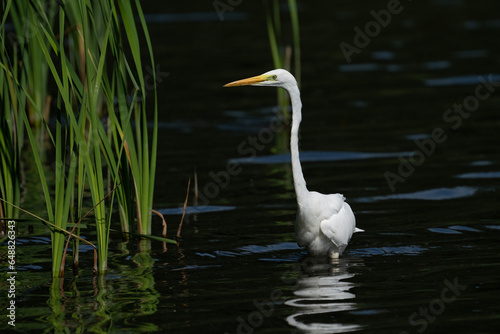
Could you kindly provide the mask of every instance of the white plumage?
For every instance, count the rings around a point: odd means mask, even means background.
[[[296,80],[288,71],[281,69],[276,69],[258,76],[232,82],[223,87],[248,85],[257,86],[272,86],[284,88],[289,94],[292,104],[292,123],[290,145],[293,177],[298,207],[295,229],[297,241],[300,246],[306,246],[309,252],[314,256],[328,256],[336,259],[343,252],[351,238],[353,233],[364,231],[356,228],[355,217],[350,207],[342,194],[323,194],[307,189],[300,162],[298,144],[298,133],[301,120],[301,104],[300,93]]]

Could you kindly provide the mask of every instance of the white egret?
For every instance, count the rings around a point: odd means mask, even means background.
[[[342,194],[323,194],[307,189],[299,158],[298,137],[299,126],[301,121],[301,104],[300,93],[296,80],[288,71],[281,69],[276,69],[257,76],[228,83],[224,87],[251,85],[252,86],[271,86],[284,88],[290,96],[292,107],[292,122],[290,146],[291,154],[292,171],[298,207],[295,228],[297,243],[301,246],[306,246],[309,252],[314,256],[328,256],[332,258],[338,258],[343,252],[351,238],[353,233],[364,231],[355,227],[355,217],[352,210]]]

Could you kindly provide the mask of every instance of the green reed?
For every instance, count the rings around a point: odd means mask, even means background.
[[[11,105],[11,99],[15,92],[11,93],[9,85],[2,85],[2,89],[0,89],[0,99],[4,102],[0,109],[4,110],[3,117],[0,117],[0,171],[0,197],[5,199],[10,202],[19,203],[21,194],[21,161],[20,159],[23,140],[23,121],[18,119],[18,114],[14,111],[18,106],[14,104],[14,109],[7,109]],[[0,205],[0,217],[17,218],[19,212],[15,208],[2,202]],[[5,82],[9,81],[4,72],[0,70],[0,82]]]
[[[289,42],[285,42],[285,38],[282,29],[281,9],[279,0],[272,0],[271,7],[266,0],[264,6],[266,18],[266,23],[272,58],[275,68],[284,68],[294,73],[300,88],[301,72],[300,37],[299,21],[296,0],[288,0],[288,7],[290,14],[290,24],[292,32],[292,47]],[[289,117],[289,99],[285,90],[278,89],[278,105],[281,113],[287,120]],[[291,64],[291,59],[293,56],[293,70]]]
[[[19,118],[15,123],[13,117],[1,116],[2,136],[4,127],[19,127],[25,131],[39,176],[49,221],[54,223],[57,228],[51,228],[53,267],[53,276],[62,276],[64,270],[62,264],[66,235],[60,231],[68,229],[68,222],[83,216],[84,207],[92,206],[96,229],[99,272],[104,273],[107,267],[109,235],[115,194],[123,232],[129,232],[133,222],[137,220],[137,232],[142,235],[150,235],[157,143],[157,109],[156,84],[146,87],[141,54],[140,31],[145,41],[149,55],[146,65],[155,68],[150,39],[139,1],[120,0],[116,2],[83,0],[65,1],[7,1],[2,4],[4,12],[0,34],[2,39],[1,92],[3,108]],[[19,171],[19,155],[12,154],[12,150],[19,152],[23,146],[22,141],[0,137],[1,163],[11,166],[8,172],[14,175]],[[2,177],[0,194],[14,204],[19,205],[19,183],[10,186]],[[17,43],[6,48],[5,23],[8,17],[13,22]],[[149,133],[146,115],[146,96],[152,92],[153,108],[153,130]],[[48,169],[43,145],[49,145],[54,160]],[[57,88],[57,96],[50,98],[47,88],[50,84]],[[107,201],[102,201],[111,189],[116,189]],[[36,78],[38,86],[27,84]],[[53,120],[48,124],[49,109]],[[11,195],[3,189],[14,189]],[[22,26],[19,22],[26,22],[29,28]],[[137,15],[140,25],[136,25]]]

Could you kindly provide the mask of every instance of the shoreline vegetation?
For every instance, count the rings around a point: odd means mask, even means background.
[[[158,114],[156,80],[143,72],[143,68],[156,68],[149,34],[140,2],[120,0],[114,2],[104,1],[77,0],[71,1],[4,1],[0,31],[0,72],[2,111],[0,122],[0,163],[3,171],[0,181],[0,218],[18,218],[23,204],[23,180],[27,177],[39,187],[34,191],[42,194],[47,219],[38,218],[50,227],[52,246],[52,277],[64,276],[64,263],[69,241],[68,235],[73,236],[73,262],[78,264],[78,245],[83,239],[85,229],[94,224],[97,238],[90,243],[95,251],[94,273],[106,273],[109,236],[113,212],[118,212],[122,234],[127,239],[131,233],[147,237],[151,234],[151,222],[156,163]],[[148,129],[146,110],[153,111],[152,130]],[[28,176],[24,175],[23,166],[28,165],[34,172]],[[94,217],[91,223],[87,217],[85,224],[78,224],[89,214]],[[164,236],[163,241],[172,242]]]

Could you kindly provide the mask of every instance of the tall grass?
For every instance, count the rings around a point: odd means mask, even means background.
[[[5,199],[13,203],[19,203],[21,194],[21,162],[20,158],[23,141],[23,121],[18,119],[18,115],[15,110],[18,106],[14,104],[14,109],[6,108],[11,105],[11,93],[8,85],[2,85],[0,92],[0,100],[4,103],[0,107],[4,113],[0,119],[0,197]],[[0,217],[17,218],[19,212],[13,207],[2,202],[0,204]],[[5,73],[0,70],[0,82],[5,82],[9,79],[5,77]]]
[[[18,127],[22,124],[37,168],[48,217],[59,228],[51,228],[53,265],[53,276],[62,276],[63,249],[66,236],[61,230],[66,230],[69,222],[83,215],[84,207],[93,207],[96,228],[99,272],[106,272],[109,237],[115,192],[107,201],[102,201],[110,190],[115,188],[122,229],[128,233],[132,224],[137,221],[137,232],[144,235],[151,234],[151,212],[153,197],[157,142],[157,113],[156,82],[152,87],[146,86],[143,70],[144,64],[155,68],[151,42],[139,1],[106,1],[76,0],[64,1],[3,1],[4,14],[0,31],[2,47],[7,43],[5,23],[9,20],[13,23],[17,43],[2,48],[1,80],[3,109],[19,119],[3,117],[0,126]],[[146,116],[146,96],[152,92],[153,108],[153,130],[149,132]],[[13,175],[20,170],[18,164],[9,160],[10,154],[1,150],[0,162],[12,165],[9,172]],[[13,138],[0,140],[0,147],[20,151],[24,145],[19,140],[12,146]],[[52,170],[48,169],[44,151],[40,147],[48,144],[53,157]],[[147,62],[143,63],[141,52],[144,42],[149,55]],[[19,205],[19,195],[1,194]],[[37,77],[39,87],[31,87],[27,82]],[[47,88],[52,86],[58,91],[52,99]],[[47,122],[49,109],[52,121]],[[37,131],[46,134],[36,136]],[[136,16],[140,22],[136,26]],[[48,143],[42,142],[46,136]],[[19,189],[19,182],[14,188]]]

